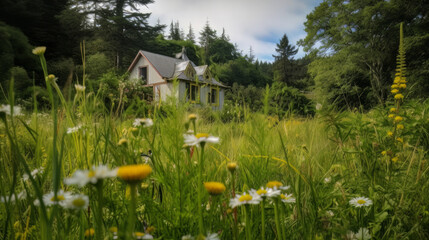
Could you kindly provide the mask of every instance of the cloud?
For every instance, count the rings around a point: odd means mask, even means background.
[[[222,32],[223,27],[233,43],[237,43],[240,50],[247,54],[251,45],[256,56],[261,60],[273,61],[271,55],[275,53],[275,47],[285,32],[287,34],[291,43],[295,45],[297,41],[305,35],[303,22],[304,24],[307,14],[311,12],[314,7],[319,4],[322,0],[313,1],[311,0],[268,0],[264,1],[258,0],[208,0],[204,1],[188,0],[175,0],[171,1],[163,0],[157,0],[153,3],[148,5],[143,11],[152,13],[149,22],[154,25],[158,20],[163,24],[169,25],[172,21],[179,21],[181,27],[186,34],[189,28],[190,23],[198,39],[200,32],[208,21],[211,27],[217,31],[218,35]],[[300,50],[298,57],[305,55]],[[168,26],[165,31],[168,32],[169,28]]]

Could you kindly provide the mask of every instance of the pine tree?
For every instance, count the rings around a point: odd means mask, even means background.
[[[296,47],[291,45],[286,34],[284,34],[280,41],[276,46],[276,51],[279,55],[272,55],[275,59],[275,72],[276,80],[290,84],[292,84],[291,74],[292,70],[293,60],[293,56],[297,54],[298,50]]]
[[[195,35],[191,24],[189,24],[189,30],[187,35],[186,36],[186,40],[191,42],[194,43],[195,43]]]

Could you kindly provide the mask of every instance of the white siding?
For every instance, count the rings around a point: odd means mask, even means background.
[[[131,70],[130,73],[130,77],[128,77],[132,80],[137,80],[139,79],[140,69],[142,67],[148,67],[148,84],[161,83],[166,81],[161,77],[153,66],[147,61],[145,57],[141,56],[140,57],[137,62]]]

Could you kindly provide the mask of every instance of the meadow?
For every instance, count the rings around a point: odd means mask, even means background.
[[[429,238],[429,203],[427,151],[429,147],[429,101],[421,102],[406,100],[406,80],[399,56],[396,78],[392,82],[392,97],[388,104],[364,113],[360,111],[341,111],[327,105],[319,106],[315,116],[307,118],[295,117],[292,111],[284,120],[262,113],[251,112],[245,107],[238,107],[232,112],[212,112],[204,108],[196,108],[173,99],[142,109],[125,110],[118,115],[115,106],[106,106],[98,94],[85,88],[85,77],[76,85],[71,100],[66,100],[56,82],[55,76],[48,72],[43,48],[36,48],[33,52],[40,57],[49,94],[50,110],[39,111],[36,99],[31,111],[24,111],[14,105],[13,78],[8,93],[8,105],[2,105],[0,113],[0,164],[0,238],[5,239],[424,239]]]

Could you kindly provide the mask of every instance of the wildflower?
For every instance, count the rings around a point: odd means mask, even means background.
[[[143,239],[143,236],[146,235],[142,232],[134,232],[133,234],[136,239]]]
[[[0,202],[4,203],[9,202],[14,203],[12,202],[16,202],[16,200],[21,200],[27,197],[27,193],[25,191],[21,191],[21,192],[17,194],[18,195],[13,194],[10,196],[0,196]]]
[[[35,48],[32,50],[32,52],[33,54],[38,55],[39,55],[39,56],[44,54],[46,50],[46,47],[44,46],[40,46]]]
[[[271,188],[276,189],[284,185],[280,182],[278,181],[271,181],[267,183],[266,186],[267,188]]]
[[[334,215],[333,211],[329,210],[328,211],[327,209],[326,214],[328,217],[333,217]]]
[[[404,129],[404,125],[402,124],[398,124],[396,127],[397,130],[401,130]]]
[[[360,228],[357,233],[354,234],[354,238],[352,239],[363,240],[367,240],[371,239],[371,235],[369,234],[369,230],[366,228]]]
[[[395,114],[389,114],[388,117],[393,119],[394,117],[395,119]]]
[[[391,137],[393,136],[393,132],[389,131],[388,130],[387,134],[390,138]]]
[[[50,83],[56,82],[58,78],[56,77],[54,76],[56,75],[51,74],[46,77],[46,81]]]
[[[201,143],[219,143],[219,138],[217,137],[215,137],[205,133],[199,133],[195,135],[184,134],[185,144],[190,145],[188,146],[193,146],[197,145]]]
[[[87,237],[91,237],[94,236],[95,232],[96,231],[92,228],[88,229],[87,229],[84,234],[86,238]]]
[[[35,178],[38,174],[42,174],[44,169],[43,168],[43,167],[35,169],[30,173],[33,178]],[[29,175],[26,173],[25,172],[22,176],[23,181],[25,181],[29,180]]]
[[[180,239],[185,240],[194,240],[194,238],[190,235],[189,234],[187,235],[182,236],[182,238]]]
[[[218,235],[215,233],[208,233],[207,238],[206,236],[205,240],[218,240],[220,239]]]
[[[78,195],[73,195],[68,198],[65,202],[64,207],[70,209],[82,210],[87,208],[89,204],[89,200],[88,196],[81,194],[76,194]]]
[[[114,233],[112,234],[116,234],[118,232],[118,228],[114,226],[109,228],[109,232]]]
[[[79,131],[79,129],[83,126],[79,125],[78,126],[72,127],[67,129],[67,134],[69,134],[74,133]]]
[[[51,192],[43,196],[43,202],[45,206],[50,206],[58,204],[59,205],[63,207],[65,206],[68,199],[70,199],[71,195],[71,193],[62,191],[61,189],[56,195],[56,198],[54,192]],[[39,206],[40,204],[39,199],[37,199],[34,201],[34,205]]]
[[[189,114],[188,116],[188,120],[191,121],[195,121],[197,119],[197,115],[195,114]]]
[[[401,137],[397,137],[396,140],[399,142],[403,143],[403,139]]]
[[[396,94],[400,91],[398,89],[394,89],[392,90],[391,91],[392,94]]]
[[[329,177],[325,178],[324,179],[325,184],[326,183],[330,183],[331,182],[331,178]]]
[[[117,169],[114,169],[110,170],[107,166],[103,165],[99,165],[101,166],[93,166],[91,170],[76,170],[72,177],[64,179],[64,183],[67,185],[77,185],[81,187],[82,187],[89,183],[94,184],[95,184],[100,180],[107,178],[115,177],[117,173]]]
[[[237,168],[237,163],[235,162],[231,162],[227,164],[227,168],[232,174]]]
[[[401,84],[400,83],[399,88],[404,89],[406,88],[406,84]]]
[[[117,172],[117,176],[126,182],[131,183],[139,182],[140,181],[144,179],[152,172],[152,168],[149,165],[145,164],[140,164],[136,165],[128,165],[120,167]]]
[[[369,199],[365,197],[357,197],[352,199],[348,202],[355,207],[359,207],[368,206],[372,205],[372,200]]]
[[[387,155],[387,151],[385,150],[380,153],[384,156]]]
[[[292,194],[288,194],[284,195],[285,194],[281,194],[280,197],[282,202],[287,203],[295,203],[296,201],[296,199],[292,197]]]
[[[280,186],[279,189],[284,191],[289,189],[291,187],[288,185],[286,186]]]
[[[218,195],[222,194],[225,190],[226,188],[224,184],[219,182],[205,182],[204,185],[207,191],[210,195]]]
[[[396,116],[394,119],[394,121],[398,123],[399,122],[403,121],[403,117],[399,116]]]
[[[396,84],[400,82],[401,78],[397,76],[396,78],[395,76],[394,83],[396,83]]]
[[[403,84],[407,83],[407,82],[405,78],[400,78],[402,79],[398,82],[401,84]]]
[[[147,226],[146,232],[150,234],[154,232],[155,232],[156,228],[153,226],[149,226],[148,228]]]
[[[394,89],[399,88],[399,85],[398,84],[394,84],[390,86],[392,87],[390,88]]]
[[[397,109],[395,108],[390,108],[390,112],[394,112],[393,113],[397,111]]]
[[[250,190],[252,191],[260,196],[264,198],[266,197],[273,198],[271,197],[276,197],[280,195],[281,191],[276,189],[268,188],[261,187],[259,190]]]
[[[259,203],[262,199],[259,195],[253,192],[250,192],[248,195],[245,191],[242,195],[238,194],[237,194],[235,198],[230,199],[230,204],[229,204],[231,208],[234,208],[241,205],[246,204],[259,204]]]
[[[0,112],[4,112],[7,115],[11,115],[11,106],[9,105],[1,105],[0,108]],[[13,115],[15,116],[19,116],[24,115],[21,112],[21,107],[19,106],[13,106]]]
[[[143,235],[142,239],[148,239],[146,240],[153,239],[154,239],[152,235],[148,233],[147,233]]]
[[[138,118],[134,120],[133,125],[135,127],[141,126],[145,127],[149,127],[153,125],[153,120],[149,118]]]
[[[77,92],[85,92],[86,87],[82,85],[79,84],[75,84],[75,88]]]
[[[405,97],[403,95],[399,93],[400,94],[396,94],[394,97],[394,99],[399,100],[403,99]]]
[[[395,163],[400,159],[396,156],[394,157],[390,160],[394,163]]]
[[[124,138],[121,138],[118,143],[117,145],[120,146],[126,146],[128,142],[128,140]]]

